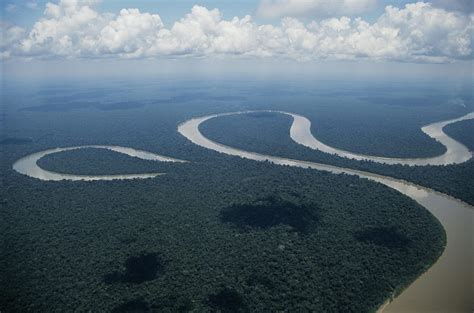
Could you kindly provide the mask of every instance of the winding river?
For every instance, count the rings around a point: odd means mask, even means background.
[[[152,178],[164,174],[164,173],[125,174],[113,175],[76,175],[59,173],[42,169],[42,168],[37,165],[38,160],[48,155],[61,152],[89,148],[104,149],[109,150],[146,160],[169,162],[177,162],[181,163],[187,161],[171,158],[145,151],[133,149],[128,147],[104,145],[85,145],[83,146],[77,146],[61,148],[57,148],[45,150],[28,155],[16,161],[13,165],[14,170],[24,175],[46,181],[59,181],[63,180],[76,181],[119,180]]]
[[[449,196],[406,181],[362,171],[311,162],[266,155],[242,150],[217,143],[203,136],[199,129],[201,124],[211,119],[229,115],[252,113],[250,111],[209,115],[189,120],[178,126],[178,132],[192,142],[202,147],[229,155],[236,156],[257,161],[268,161],[276,164],[321,170],[337,174],[343,173],[368,179],[388,186],[415,200],[427,209],[442,223],[447,235],[447,246],[438,261],[396,298],[382,307],[383,312],[471,312],[474,308],[474,273],[473,269],[474,253],[473,231],[474,208]],[[472,153],[462,144],[443,133],[443,126],[460,121],[474,118],[474,112],[456,119],[431,124],[423,127],[422,131],[445,146],[447,151],[440,156],[429,158],[403,159],[387,158],[357,154],[331,147],[317,140],[311,133],[311,122],[305,117],[292,113],[277,111],[279,113],[291,116],[293,120],[290,130],[290,136],[296,142],[310,148],[352,159],[365,160],[389,164],[426,165],[442,165],[462,163],[472,158]],[[91,145],[51,149],[32,154],[14,162],[13,169],[22,174],[43,180],[103,180],[149,178],[158,176],[162,173],[87,176],[63,174],[44,170],[39,167],[36,162],[46,155],[63,151],[86,148],[98,148],[107,149],[143,159],[172,162],[187,162],[147,152],[125,147]]]
[[[473,156],[467,147],[450,137],[443,132],[443,128],[447,125],[458,122],[474,118],[474,111],[459,118],[433,123],[422,127],[421,130],[430,137],[438,141],[446,147],[446,152],[439,156],[427,158],[390,158],[364,155],[353,153],[343,150],[331,147],[321,142],[314,137],[311,132],[311,122],[305,117],[292,113],[282,112],[278,112],[293,117],[293,122],[290,131],[290,136],[295,142],[313,149],[331,154],[335,154],[339,156],[357,160],[366,160],[379,163],[391,164],[414,165],[438,165],[459,164],[467,161]]]

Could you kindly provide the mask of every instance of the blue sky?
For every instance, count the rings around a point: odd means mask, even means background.
[[[160,0],[156,1],[150,0],[103,0],[98,5],[101,11],[118,13],[123,8],[137,8],[144,12],[148,12],[159,13],[165,24],[169,25],[182,17],[190,11],[191,7],[197,4],[209,8],[219,8],[223,13],[226,18],[236,16],[255,15],[260,1],[244,0],[237,1],[227,0],[215,0],[201,1],[179,0]],[[46,3],[55,1],[39,0],[19,0],[13,1],[3,0],[1,4],[2,15],[4,20],[26,27],[31,26],[41,17]],[[413,1],[405,0],[396,1],[384,0],[378,2],[374,10],[360,14],[368,20],[373,21],[383,12],[385,6],[390,5],[401,7]],[[16,7],[14,11],[7,11],[6,8],[13,5]],[[34,3],[36,6],[33,10],[27,6],[28,3]],[[276,22],[274,20],[269,22]]]
[[[143,12],[148,12],[159,13],[165,24],[171,24],[188,13],[193,5],[198,4],[210,8],[220,8],[223,12],[225,16],[243,16],[247,14],[252,14],[256,9],[258,3],[254,1],[238,1],[216,0],[212,1],[164,0],[155,1],[147,0],[118,0],[108,1],[106,0],[99,3],[98,7],[101,11],[117,13],[123,8],[137,8]],[[44,7],[47,2],[55,2],[42,0],[34,1],[37,7],[33,9],[26,7],[26,3],[32,3],[33,1],[20,1],[2,1],[1,6],[3,19],[13,23],[16,23],[25,27],[33,25],[43,14]],[[8,12],[7,7],[12,5],[16,6],[15,10]]]

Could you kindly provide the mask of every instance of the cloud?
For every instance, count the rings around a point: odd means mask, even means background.
[[[402,8],[387,6],[383,14],[374,22],[370,23],[361,18],[339,17],[304,23],[294,17],[284,17],[279,25],[255,23],[250,16],[225,20],[218,9],[211,10],[195,5],[189,13],[169,27],[164,25],[159,15],[140,11],[136,9],[122,9],[118,15],[97,12],[93,8],[94,0],[61,0],[58,4],[47,3],[43,16],[27,31],[11,26],[2,28],[1,52],[3,56],[38,58],[177,58],[185,57],[212,58],[281,58],[305,61],[328,59],[344,60],[349,59],[387,60],[406,62],[449,62],[461,59],[472,59],[473,26],[474,16],[457,11],[450,11],[422,2],[409,4]]]
[[[347,15],[355,15],[373,9],[378,1],[376,0],[262,0],[259,5],[257,12],[259,16],[266,18],[311,16],[309,17],[321,17]]]
[[[16,26],[0,22],[0,32],[1,36],[0,45],[0,59],[5,59],[10,57],[11,53],[11,49],[24,37],[25,31],[23,28]]]
[[[185,55],[189,54],[199,56],[214,54],[244,54],[249,53],[256,49],[258,44],[257,39],[258,34],[257,25],[252,22],[250,15],[240,19],[236,17],[229,21],[223,20],[221,12],[217,9],[209,10],[203,7],[198,6],[194,6],[189,14],[173,25],[170,30],[164,29],[159,33],[158,40],[152,48],[150,52]]]
[[[124,56],[142,56],[150,46],[157,41],[159,32],[164,26],[159,15],[146,13],[142,13],[137,9],[122,9],[116,18],[103,27],[94,44],[94,38],[91,37],[92,47],[96,44],[99,52],[107,54],[118,54]]]
[[[107,21],[107,15],[101,15],[88,6],[91,1],[77,0],[62,0],[59,4],[47,3],[44,12],[44,17],[35,23],[26,37],[18,43],[17,49],[14,52],[20,55],[31,56],[48,56],[53,55],[69,57],[84,56],[88,54],[87,47],[87,42],[92,36],[95,40],[98,30],[105,26]]]

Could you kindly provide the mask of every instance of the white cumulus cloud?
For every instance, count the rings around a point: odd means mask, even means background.
[[[384,13],[374,22],[370,23],[361,18],[353,18],[345,16],[309,22],[303,22],[294,17],[284,17],[278,25],[256,23],[250,16],[225,19],[218,9],[210,10],[201,6],[194,6],[189,13],[169,27],[165,26],[158,14],[141,12],[137,9],[122,9],[118,15],[97,12],[93,7],[94,0],[61,0],[58,4],[51,3],[47,4],[42,18],[37,21],[29,31],[18,27],[2,25],[2,35],[1,52],[3,57],[70,58],[114,58],[215,57],[257,57],[290,58],[305,61],[321,59],[357,59],[390,60],[406,62],[448,62],[460,59],[472,59],[473,26],[474,15],[436,7],[429,3],[421,2],[409,4],[402,8],[387,6]]]
[[[117,17],[104,26],[98,34],[96,39],[91,38],[92,48],[95,44],[101,53],[126,55],[130,54],[139,56],[152,46],[157,41],[159,32],[164,26],[159,15],[147,13],[142,13],[137,9],[122,9]]]

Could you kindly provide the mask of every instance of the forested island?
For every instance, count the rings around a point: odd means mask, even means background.
[[[37,164],[44,169],[60,173],[64,173],[82,175],[106,175],[123,174],[146,173],[165,173],[181,165],[170,162],[160,162],[149,160],[145,160],[104,149],[94,148],[86,148],[82,149],[71,150],[48,155],[38,160]]]
[[[356,161],[310,149],[293,142],[289,135],[289,131],[291,124],[291,117],[276,113],[256,113],[243,115],[226,116],[208,121],[201,125],[201,131],[207,137],[220,143],[250,151],[279,156],[317,162],[367,171],[402,179],[446,193],[474,205],[474,177],[474,159],[458,165],[438,166],[424,166],[390,165],[380,164],[368,161]],[[472,126],[474,121],[464,121],[446,127],[446,132],[472,149],[473,145]],[[313,129],[313,133],[317,138],[317,134]],[[421,144],[420,150],[424,148]]]
[[[450,136],[461,142],[467,146],[471,150],[469,151],[474,151],[474,120],[468,120],[464,121],[449,125],[444,128],[444,131]]]

